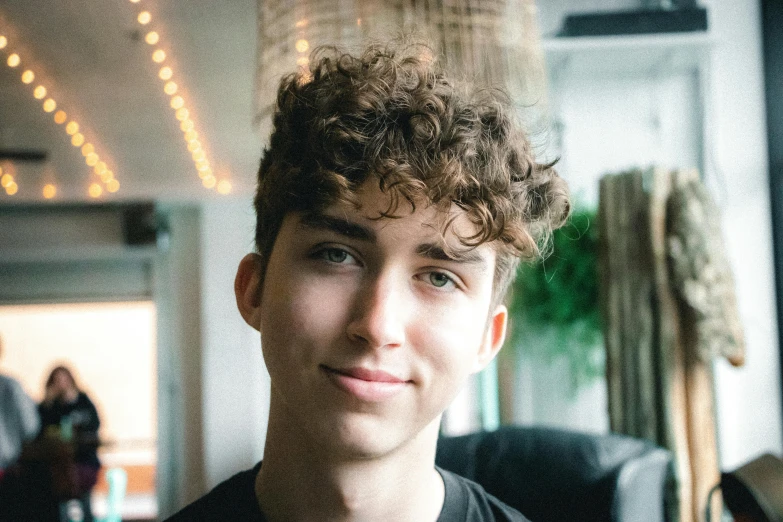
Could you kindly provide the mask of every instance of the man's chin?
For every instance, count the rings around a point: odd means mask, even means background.
[[[399,429],[373,422],[358,422],[356,423],[344,423],[335,433],[325,434],[324,446],[329,448],[331,456],[340,460],[352,461],[381,459],[393,453],[405,445],[407,438]]]
[[[427,448],[431,447],[427,431],[413,426],[406,426],[392,425],[388,422],[369,422],[364,418],[364,422],[344,423],[336,433],[332,433],[324,445],[330,449],[329,453],[336,459],[346,461],[362,461],[383,459],[404,452],[411,451],[416,454],[422,454],[415,447]]]

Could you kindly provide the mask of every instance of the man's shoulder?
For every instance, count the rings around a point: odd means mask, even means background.
[[[486,492],[482,486],[468,479],[443,469],[437,468],[443,478],[445,487],[445,496],[443,509],[437,522],[452,522],[456,521],[473,522],[531,522],[518,511],[504,503],[492,495]]]
[[[254,490],[255,478],[260,468],[260,462],[254,468],[238,473],[217,486],[207,494],[169,518],[165,522],[180,522],[201,521],[205,522],[231,520],[240,520],[250,522],[263,522],[264,519],[258,506]]]

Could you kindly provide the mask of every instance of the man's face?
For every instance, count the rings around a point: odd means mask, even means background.
[[[373,184],[365,184],[360,193],[361,210],[345,205],[335,205],[316,215],[290,214],[284,219],[266,268],[260,304],[246,320],[261,330],[263,355],[272,381],[272,412],[295,424],[298,433],[315,441],[330,453],[362,458],[385,455],[413,440],[426,426],[438,425],[442,411],[448,406],[468,376],[486,365],[502,344],[507,319],[504,306],[490,312],[495,258],[494,249],[487,244],[466,252],[452,231],[474,233],[474,228],[460,213],[444,240],[459,251],[451,257],[445,253],[441,228],[445,216],[432,207],[419,209],[398,219],[375,219],[387,206],[388,198]]]

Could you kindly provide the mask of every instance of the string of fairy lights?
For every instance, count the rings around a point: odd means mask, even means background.
[[[163,92],[170,97],[169,104],[174,111],[174,116],[178,121],[187,148],[203,186],[208,189],[216,188],[219,193],[224,194],[230,193],[232,189],[230,181],[226,179],[218,181],[214,173],[187,103],[180,91],[182,90],[176,81],[175,73],[171,65],[167,63],[168,56],[163,44],[162,38],[153,21],[152,14],[141,6],[136,19],[145,32],[144,40],[150,47],[154,48],[150,56],[152,61],[159,66],[158,77],[163,83]],[[143,4],[142,0],[128,0],[134,4]]]
[[[62,108],[58,108],[58,103],[49,91],[53,89],[52,84],[37,80],[35,68],[24,64],[19,51],[14,48],[6,35],[0,34],[0,51],[4,51],[7,56],[5,62],[8,67],[15,70],[21,70],[20,81],[31,88],[31,94],[34,99],[41,103],[42,110],[48,114],[53,114],[53,121],[56,125],[64,127],[64,132],[73,147],[80,149],[86,165],[91,168],[93,173],[100,181],[93,181],[87,188],[88,195],[93,198],[99,198],[104,192],[104,187],[107,192],[113,193],[119,191],[120,185],[113,172],[101,158],[95,147],[85,136],[86,132],[74,118],[70,118]],[[6,164],[4,168],[0,165],[0,184],[8,196],[14,196],[19,189],[13,164]],[[47,183],[42,188],[42,196],[46,199],[52,199],[56,197],[58,190],[54,183]]]
[[[142,0],[128,0],[133,4],[139,4],[140,9],[136,14],[136,21],[144,32],[144,42],[153,49],[149,57],[158,68],[157,77],[163,84],[163,91],[169,98],[169,105],[183,135],[185,145],[191,157],[196,171],[204,187],[225,195],[232,191],[232,185],[228,179],[217,180],[190,109],[177,79],[161,35],[162,30],[153,23],[153,17],[149,10],[143,8]],[[52,122],[62,127],[72,146],[80,150],[86,164],[97,179],[89,184],[86,191],[91,198],[100,198],[105,192],[114,193],[120,189],[120,184],[113,172],[102,158],[95,145],[86,138],[90,134],[80,123],[66,113],[51,94],[55,86],[38,81],[35,68],[24,63],[19,50],[14,49],[8,36],[0,33],[0,50],[6,54],[6,64],[9,68],[21,71],[20,79],[23,84],[30,87],[32,97],[40,103],[43,111],[53,115]],[[0,165],[0,186],[9,197],[17,194],[19,188],[13,163]],[[53,183],[47,183],[41,189],[44,199],[54,199],[58,193],[58,187]]]

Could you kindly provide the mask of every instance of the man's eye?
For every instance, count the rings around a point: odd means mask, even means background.
[[[453,284],[453,279],[444,273],[440,272],[430,272],[429,277],[430,283],[434,286],[440,288],[447,286],[449,284]]]
[[[353,259],[353,257],[349,253],[342,249],[338,248],[328,248],[320,251],[320,256],[324,259],[330,262],[338,264],[342,264]]]
[[[347,259],[348,255],[344,250],[336,249],[328,249],[326,252],[326,256],[329,261],[337,263],[342,263]]]

